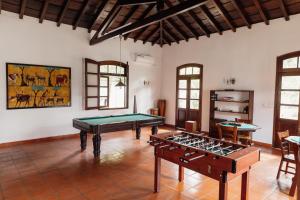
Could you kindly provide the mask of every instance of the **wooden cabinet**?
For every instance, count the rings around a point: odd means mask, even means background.
[[[237,118],[250,120],[251,124],[253,120],[253,113],[254,95],[254,91],[250,90],[210,90],[210,115],[209,128],[210,136],[215,137],[217,132],[216,123],[224,121],[233,121]]]

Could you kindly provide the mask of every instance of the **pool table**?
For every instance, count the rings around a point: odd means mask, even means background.
[[[101,134],[111,132],[125,130],[136,129],[136,139],[140,139],[141,127],[152,126],[152,135],[157,134],[158,126],[164,124],[165,118],[160,116],[149,115],[136,113],[137,114],[116,115],[96,117],[83,118],[79,118],[73,119],[73,127],[79,129],[80,131],[81,150],[83,151],[86,149],[87,141],[87,134],[89,133],[93,134],[93,139],[94,157],[97,158],[100,156]]]

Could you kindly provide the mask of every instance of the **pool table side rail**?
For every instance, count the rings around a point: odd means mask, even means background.
[[[156,118],[163,118],[165,117],[153,115],[140,113],[136,113],[134,114],[130,114],[116,115],[100,116],[88,117],[76,118],[74,119],[81,120],[86,120],[99,119],[103,118],[116,117],[123,117],[135,115],[140,115]]]
[[[104,124],[99,125],[95,124],[90,124],[86,122],[81,121],[80,118],[74,119],[73,120],[73,127],[83,131],[85,131],[89,133],[94,132],[92,133],[100,132],[100,134],[109,132],[127,130],[134,129],[138,127],[155,126],[162,125],[166,122],[164,117],[157,117],[153,119],[143,120],[131,121],[125,122],[127,121]]]

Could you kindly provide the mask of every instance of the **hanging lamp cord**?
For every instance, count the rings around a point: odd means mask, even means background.
[[[121,55],[122,51],[121,45],[122,41],[122,35],[120,34],[119,36],[120,42],[119,46],[120,44],[120,52],[119,50],[120,56],[120,67],[121,65],[121,60],[122,56],[121,58],[122,54]]]

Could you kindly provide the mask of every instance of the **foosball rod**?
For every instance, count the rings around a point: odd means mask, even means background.
[[[179,158],[180,161],[187,164],[191,162],[192,161],[202,158],[206,156],[205,154],[201,154],[203,155],[198,156],[188,159],[187,159],[183,157]]]

